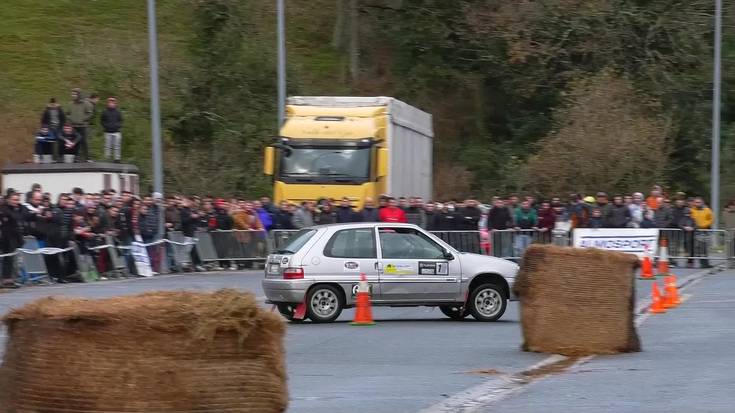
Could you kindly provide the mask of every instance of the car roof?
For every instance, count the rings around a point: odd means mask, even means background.
[[[320,229],[343,228],[367,228],[382,225],[386,225],[394,227],[419,228],[415,224],[399,223],[375,222],[357,222],[355,223],[343,223],[333,224],[317,225],[309,228]]]

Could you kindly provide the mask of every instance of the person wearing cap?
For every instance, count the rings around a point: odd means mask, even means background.
[[[567,208],[567,215],[571,223],[571,228],[584,228],[588,227],[591,207],[591,204],[595,201],[593,197],[589,196],[583,198],[581,194],[571,194],[569,204]]]
[[[119,163],[121,159],[121,149],[122,139],[121,130],[123,122],[123,117],[118,107],[117,99],[114,97],[109,97],[105,108],[100,117],[101,124],[104,131],[105,145],[104,153],[105,159],[114,159],[114,162]]]
[[[79,157],[80,161],[88,161],[88,130],[89,124],[93,117],[94,109],[92,105],[83,99],[80,89],[76,88],[71,92],[72,101],[67,115],[76,135],[78,135],[78,139]]]

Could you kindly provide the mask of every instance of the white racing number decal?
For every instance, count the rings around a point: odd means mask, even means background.
[[[448,275],[448,262],[419,262],[419,275]]]
[[[359,284],[353,284],[351,289],[352,297],[354,297],[356,296],[359,289]],[[372,284],[368,284],[368,291],[371,296],[372,294]]]

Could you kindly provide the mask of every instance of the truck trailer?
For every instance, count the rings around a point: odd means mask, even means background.
[[[297,97],[288,98],[285,121],[275,142],[265,150],[264,174],[274,176],[273,197],[275,202],[286,201],[297,203],[308,200],[349,198],[355,207],[361,208],[366,198],[374,199],[383,194],[398,197],[418,196],[431,200],[432,188],[432,144],[433,138],[432,115],[391,97]]]

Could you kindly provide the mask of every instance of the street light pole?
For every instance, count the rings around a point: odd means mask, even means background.
[[[713,213],[713,229],[719,229],[720,207],[720,123],[721,99],[721,48],[722,26],[722,0],[715,0],[715,22],[714,45],[713,82],[712,117],[711,181],[711,205]]]
[[[147,0],[149,50],[150,80],[151,118],[151,129],[153,172],[153,190],[161,195],[161,200],[159,204],[159,225],[158,232],[163,238],[164,234],[165,219],[163,199],[163,175],[161,134],[159,91],[158,58],[157,39],[156,6],[155,0]],[[161,257],[161,270],[166,272],[167,262],[166,257],[167,253],[159,254]]]
[[[285,117],[286,85],[286,66],[285,33],[285,9],[284,0],[277,0],[277,77],[278,121],[278,130],[283,125]]]

